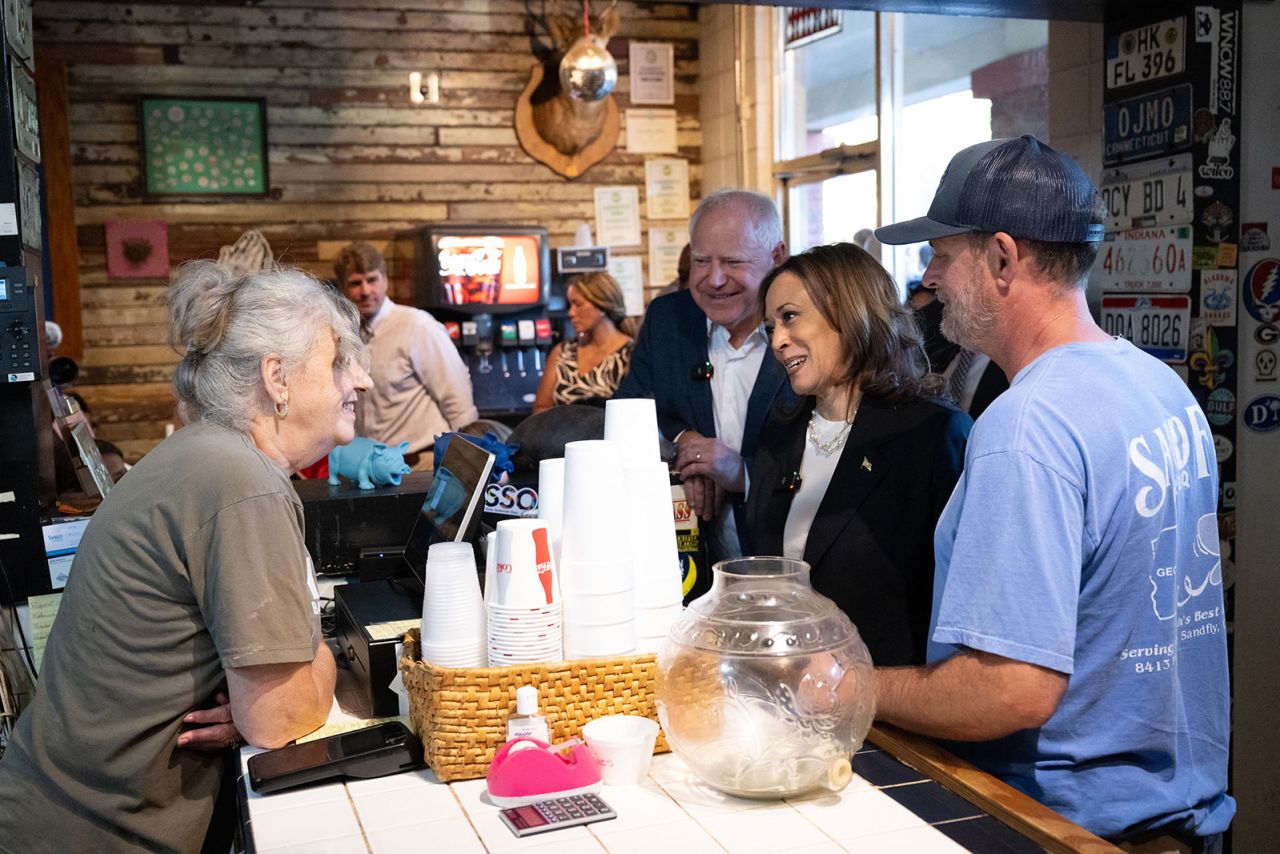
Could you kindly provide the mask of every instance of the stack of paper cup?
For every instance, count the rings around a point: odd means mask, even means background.
[[[421,631],[423,661],[451,667],[472,667],[485,665],[486,619],[472,545],[461,542],[434,543],[429,549],[424,574],[424,597]]]
[[[618,443],[624,465],[660,460],[659,430],[657,424],[655,401],[648,398],[610,400],[606,403],[604,439]]]
[[[565,458],[561,582],[564,599],[564,649],[566,658],[583,658],[618,655],[633,652],[636,645],[635,576],[628,535],[630,523],[625,495],[626,486],[618,444],[609,440],[587,440],[567,444]]]
[[[494,583],[488,602],[488,663],[493,666],[561,659],[562,651],[562,606],[558,574],[553,556],[547,522],[539,519],[507,519],[499,522],[495,534]]]
[[[538,518],[546,522],[551,536],[553,556],[559,566],[562,558],[561,549],[563,518],[564,474],[565,462],[563,458],[542,459],[539,466],[538,497]]]
[[[666,464],[656,461],[626,465],[624,472],[630,519],[629,546],[634,560],[638,648],[642,651],[657,651],[665,639],[669,627],[680,615],[682,608],[682,575],[675,532],[669,476]]]

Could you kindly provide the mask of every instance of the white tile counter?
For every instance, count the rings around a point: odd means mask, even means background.
[[[895,852],[1036,851],[1039,847],[999,825],[1006,838],[975,850],[951,839],[939,828],[966,822],[993,822],[979,808],[969,806],[967,816],[933,824],[889,795],[890,790],[937,784],[921,779],[876,788],[859,774],[843,792],[781,802],[764,802],[735,798],[715,791],[697,781],[678,757],[665,753],[654,757],[648,781],[640,787],[605,787],[600,794],[618,813],[618,819],[522,838],[515,837],[499,819],[497,807],[486,802],[484,779],[442,785],[429,770],[364,781],[329,784],[264,796],[246,788],[251,849],[263,854],[314,852],[393,854],[424,851],[461,852],[553,851],[559,854],[582,852],[693,854],[697,852],[804,852],[808,854],[853,851]],[[864,761],[879,750],[855,756],[855,769]],[[241,771],[253,751],[244,750]]]

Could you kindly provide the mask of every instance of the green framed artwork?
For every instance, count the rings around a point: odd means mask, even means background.
[[[269,188],[265,99],[259,98],[141,96],[139,100],[139,135],[144,196],[152,197],[265,196]]]

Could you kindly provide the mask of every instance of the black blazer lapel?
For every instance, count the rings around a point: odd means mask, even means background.
[[[713,399],[710,380],[693,379],[694,369],[708,361],[708,341],[707,318],[690,296],[687,309],[681,313],[677,339],[672,345],[677,354],[676,375],[675,380],[687,388],[692,425],[702,435],[711,437],[716,435]]]
[[[891,407],[869,398],[864,400],[848,441],[810,529],[804,553],[805,560],[812,566],[817,566],[855,517],[861,505],[890,470],[890,459],[879,450],[878,446],[898,433],[897,414]]]
[[[779,389],[785,383],[790,388],[784,369],[773,354],[771,350],[767,348],[749,398],[744,428],[743,445],[743,456],[749,460],[753,457],[759,435],[776,397]]]

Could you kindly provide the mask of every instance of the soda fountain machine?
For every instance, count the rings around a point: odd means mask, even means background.
[[[564,296],[553,289],[547,229],[534,226],[430,226],[418,232],[414,279],[414,304],[430,311],[446,326],[470,371],[475,402],[482,416],[514,423],[529,414],[553,343],[558,340],[553,319],[564,316]]]

